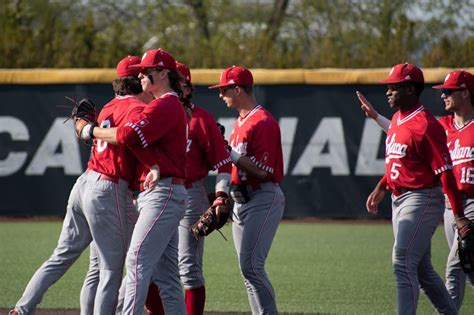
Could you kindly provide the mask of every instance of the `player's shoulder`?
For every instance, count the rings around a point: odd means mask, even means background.
[[[213,118],[212,114],[203,108],[194,104],[193,103],[192,111],[192,115],[193,117],[202,118],[207,120],[211,118],[213,119]]]
[[[454,115],[447,115],[438,118],[438,122],[446,129],[450,128],[452,126],[453,116]]]
[[[420,129],[420,131],[424,134],[422,135],[435,134],[445,134],[445,129],[441,123],[431,112],[426,109],[424,109],[421,116],[425,119],[420,119],[418,122]]]
[[[166,94],[160,97],[153,100],[146,106],[147,110],[147,111],[151,111],[160,110],[172,112],[180,108],[182,109],[183,107],[182,103],[180,102],[179,98],[176,93],[166,93]]]
[[[271,113],[266,109],[262,106],[261,107],[257,112],[257,116],[259,121],[263,124],[273,125],[274,124],[278,125],[277,121]]]

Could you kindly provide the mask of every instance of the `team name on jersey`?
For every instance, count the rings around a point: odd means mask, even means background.
[[[246,155],[247,153],[247,148],[248,142],[240,143],[235,144],[234,141],[231,145],[232,149],[233,149],[237,152],[242,155]]]
[[[398,159],[403,157],[406,156],[406,152],[409,145],[395,142],[396,136],[395,132],[392,136],[388,136],[386,140],[386,162],[387,162],[391,159]]]
[[[458,138],[454,143],[454,147],[450,152],[451,158],[453,162],[453,166],[459,164],[473,160],[474,156],[474,149],[473,147],[465,146],[467,147],[462,147],[459,142],[460,142]],[[450,147],[451,143],[450,141],[447,146]]]

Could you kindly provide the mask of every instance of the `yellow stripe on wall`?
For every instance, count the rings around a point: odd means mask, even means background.
[[[324,68],[322,69],[251,69],[256,84],[306,84],[313,85],[322,84],[376,84],[387,77],[391,68],[365,69],[346,69]],[[0,84],[93,84],[97,83],[104,84],[111,83],[116,75],[115,69],[0,69]],[[222,69],[196,69],[192,71],[192,80],[195,85],[210,85],[218,83]],[[423,70],[426,83],[438,83],[443,81],[447,73],[455,69],[448,68],[427,68]],[[469,68],[464,70],[474,73],[474,68]]]

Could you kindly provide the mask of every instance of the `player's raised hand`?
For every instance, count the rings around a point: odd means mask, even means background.
[[[144,188],[150,191],[151,190],[156,186],[160,177],[160,170],[158,166],[159,165],[153,165],[150,169],[149,173],[147,175],[143,184]]]
[[[364,112],[368,118],[376,119],[378,117],[378,113],[371,104],[360,91],[356,91],[356,94],[361,104],[361,108]]]

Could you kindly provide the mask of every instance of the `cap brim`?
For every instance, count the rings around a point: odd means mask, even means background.
[[[463,88],[458,86],[452,85],[448,85],[450,84],[444,85],[446,84],[443,84],[439,85],[433,86],[434,89],[460,89]]]
[[[405,81],[396,80],[388,78],[388,79],[383,80],[378,83],[383,84],[394,84],[398,83],[405,82]]]
[[[215,85],[209,86],[208,89],[212,89],[228,86],[232,84],[217,84]]]
[[[152,68],[158,67],[156,66],[149,65],[143,64],[136,64],[134,65],[130,65],[129,68],[139,69]]]

